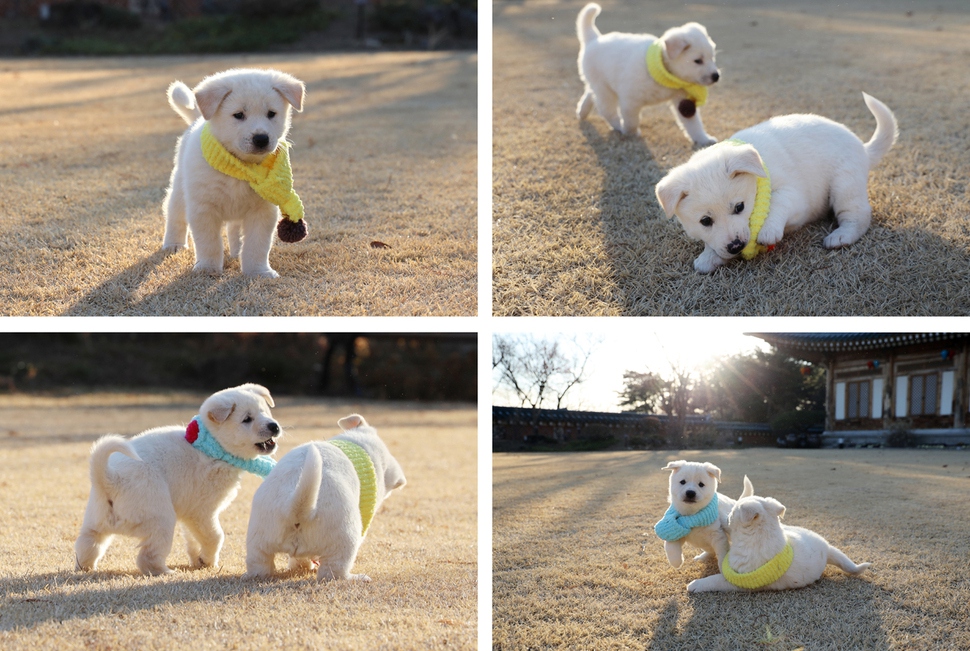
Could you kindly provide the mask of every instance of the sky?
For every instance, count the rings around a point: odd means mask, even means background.
[[[622,391],[624,371],[630,370],[643,372],[648,370],[668,375],[671,362],[690,368],[700,368],[716,358],[759,349],[768,350],[769,346],[761,339],[744,335],[741,328],[710,327],[710,320],[704,325],[685,324],[681,321],[676,326],[661,328],[648,328],[603,332],[576,331],[565,334],[545,332],[543,336],[598,340],[588,365],[589,380],[571,390],[564,406],[569,409],[596,411],[621,411],[618,401],[618,392]],[[493,394],[493,403],[517,406],[519,402],[502,393]]]

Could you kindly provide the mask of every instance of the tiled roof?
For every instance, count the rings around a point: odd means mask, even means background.
[[[820,352],[833,352],[856,351],[890,348],[917,344],[970,338],[970,333],[747,333],[764,340],[772,345],[783,349]]]

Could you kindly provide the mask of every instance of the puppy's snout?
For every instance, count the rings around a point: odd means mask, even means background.
[[[279,425],[275,422],[270,421],[267,425],[267,428],[271,434],[275,436],[281,432]]]
[[[266,134],[254,134],[252,138],[252,142],[255,147],[260,149],[264,149],[268,147],[269,141],[269,136]]]
[[[716,71],[711,75],[711,79],[712,83],[717,83],[720,77],[719,71]]]
[[[735,239],[735,240],[728,244],[726,248],[729,254],[734,255],[738,255],[745,246],[747,242],[743,242],[739,239]]]
[[[689,490],[685,492],[685,496],[687,500],[692,500],[696,499],[696,492],[692,490]]]

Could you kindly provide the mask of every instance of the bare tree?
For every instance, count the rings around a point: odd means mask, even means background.
[[[595,342],[581,342],[576,339],[554,339],[540,338],[528,335],[494,335],[492,362],[494,384],[493,393],[505,392],[519,402],[519,406],[528,406],[535,410],[554,404],[556,409],[561,409],[567,394],[587,379],[587,364],[595,346]]]

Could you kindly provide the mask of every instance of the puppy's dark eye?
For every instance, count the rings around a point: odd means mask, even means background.
[[[700,221],[701,225],[702,225],[706,227],[711,227],[713,224],[713,219],[709,216],[704,216]]]
[[[242,421],[244,423],[249,423],[253,421],[253,417],[251,415],[247,415]]]
[[[233,117],[238,120],[240,120],[240,121],[245,119],[245,114],[242,112],[238,112],[234,114],[233,113]]]
[[[697,485],[700,485],[698,486],[702,488],[704,487],[704,483],[701,482]]]
[[[703,63],[703,58],[699,58],[694,60],[694,63],[700,65]]]
[[[739,202],[735,205],[733,210],[734,214],[740,214],[744,209],[744,202]]]
[[[680,483],[681,485],[685,485],[686,484],[686,480],[681,480]]]
[[[276,112],[274,111],[270,111],[267,113],[267,117],[270,119],[274,118],[276,116]]]

